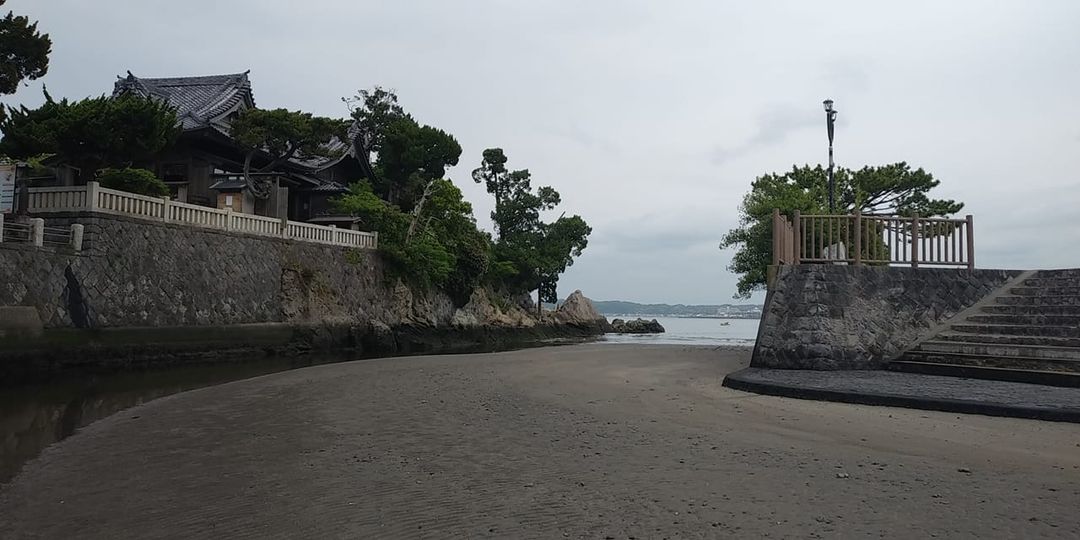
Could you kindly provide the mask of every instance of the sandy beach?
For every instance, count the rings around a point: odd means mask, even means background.
[[[793,400],[748,394],[720,387],[724,375],[748,365],[750,349],[590,344],[487,354],[381,359],[306,368],[181,393],[120,412],[51,447],[0,490],[0,529],[4,538],[193,538],[197,537],[422,538],[521,538],[910,537],[989,538],[1080,537],[1080,425]]]

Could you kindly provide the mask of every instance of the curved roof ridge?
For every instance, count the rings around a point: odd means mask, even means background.
[[[118,77],[114,91],[114,96],[126,92],[134,92],[147,97],[152,96],[165,100],[176,109],[178,118],[184,129],[194,129],[206,127],[221,120],[222,116],[233,110],[242,102],[254,108],[254,100],[248,70],[241,73],[201,76],[154,78],[145,78],[137,77],[129,71],[126,77]]]

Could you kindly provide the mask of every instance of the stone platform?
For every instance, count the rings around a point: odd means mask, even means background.
[[[730,388],[762,394],[803,399],[932,410],[940,411],[1080,423],[1080,389],[1010,382],[870,370],[832,371],[769,369],[751,367],[728,375],[723,384]]]

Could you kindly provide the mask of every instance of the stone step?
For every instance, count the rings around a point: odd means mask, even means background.
[[[1080,268],[1075,268],[1071,269],[1065,269],[1043,270],[1036,272],[1036,277],[1041,278],[1045,277],[1052,278],[1080,278]]]
[[[1012,357],[1021,359],[1046,360],[1080,361],[1080,348],[1038,345],[1002,344],[995,343],[946,341],[933,339],[922,343],[912,351],[905,354],[914,355],[931,353],[973,356]]]
[[[965,322],[971,323],[976,323],[1012,325],[1036,325],[1080,327],[1080,315],[1038,314],[1026,313],[1028,314],[980,314],[968,316]]]
[[[1071,315],[1080,316],[1080,305],[1070,306],[1055,306],[1049,305],[1045,306],[1035,305],[1017,305],[995,304],[981,307],[980,311],[984,313],[993,314],[1022,315]]]
[[[1080,296],[1080,286],[1050,287],[1040,287],[1018,286],[1010,289],[1011,294],[1023,296],[1050,296],[1054,295],[1073,296]]]
[[[1080,296],[1070,295],[1001,295],[994,299],[995,303],[1001,305],[1022,305],[1045,306],[1080,306]]]
[[[950,324],[951,331],[973,334],[988,334],[1057,337],[1080,337],[1080,327],[1074,326],[1050,325],[1004,324],[965,323]]]
[[[933,340],[942,341],[1007,345],[1040,345],[1060,347],[1075,347],[1080,348],[1080,338],[1064,337],[1030,336],[1008,335],[980,334],[949,332],[944,332],[934,337]]]
[[[1080,277],[1034,277],[1026,279],[1022,282],[1022,286],[1028,287],[1047,288],[1080,287]]]
[[[1017,356],[1002,356],[994,354],[968,353],[970,352],[954,353],[923,351],[910,351],[899,360],[959,365],[995,367],[1006,369],[1020,369],[1052,371],[1080,373],[1080,360],[1051,358],[1044,358]]]
[[[1080,372],[1035,369],[1002,367],[987,365],[946,362],[907,360],[893,361],[885,366],[887,370],[930,375],[1016,382],[1075,388],[1080,388]]]
[[[972,315],[964,322],[988,324],[1032,324],[1056,326],[1069,326],[1076,327],[1080,326],[1080,315],[1038,315],[1034,314],[1012,315],[992,314],[986,313]]]

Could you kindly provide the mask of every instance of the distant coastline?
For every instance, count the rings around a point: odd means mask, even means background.
[[[736,313],[724,315],[684,315],[662,314],[640,313],[610,313],[601,311],[601,314],[609,318],[626,318],[630,317],[651,318],[667,318],[690,319],[748,319],[755,320],[760,319],[762,313]]]
[[[664,317],[687,318],[728,319],[760,319],[763,306],[750,304],[693,305],[677,304],[646,304],[624,301],[600,301],[594,300],[593,304],[600,313],[608,317]]]

